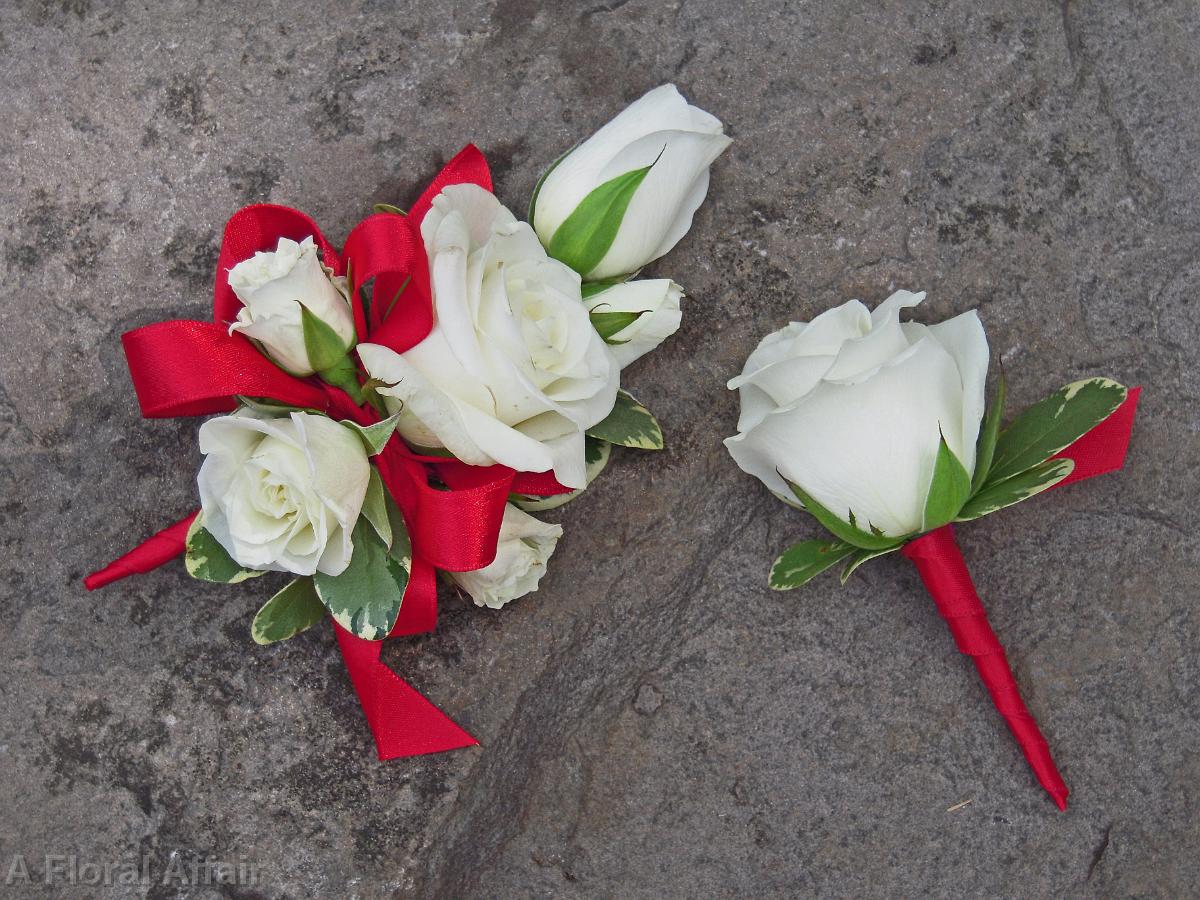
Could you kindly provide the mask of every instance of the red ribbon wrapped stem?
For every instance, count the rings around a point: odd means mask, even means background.
[[[911,541],[903,547],[902,553],[914,562],[927,590],[949,626],[959,650],[973,659],[981,679],[991,695],[994,704],[1007,723],[1038,780],[1061,810],[1065,810],[1068,790],[1055,765],[1048,745],[1022,699],[1004,650],[992,629],[950,525],[946,525]]]

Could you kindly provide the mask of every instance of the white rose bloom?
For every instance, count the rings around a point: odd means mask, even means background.
[[[925,295],[899,290],[870,313],[857,299],[826,312],[809,323],[793,323],[763,339],[729,387],[740,390],[741,410],[737,435],[724,441],[735,462],[786,501],[796,502],[784,479],[791,481],[844,521],[852,510],[860,529],[873,525],[889,536],[903,536],[919,530],[941,436],[968,473],[973,473],[977,438],[984,409],[989,347],[975,310],[932,326],[899,322],[900,309],[920,304]]]
[[[636,320],[610,337],[612,353],[623,368],[655,348],[678,330],[682,319],[680,303],[684,295],[681,287],[669,279],[647,279],[620,283],[591,296],[586,302],[590,312],[626,312],[643,313]]]
[[[243,304],[229,332],[239,331],[259,343],[272,359],[291,374],[305,376],[313,374],[314,370],[307,353],[302,326],[301,307],[305,307],[317,318],[332,328],[349,349],[355,341],[354,317],[347,297],[344,277],[334,278],[322,264],[312,237],[307,237],[300,243],[281,237],[275,251],[260,252],[230,268],[228,276],[229,284]]]
[[[359,357],[371,376],[391,386],[378,389],[393,413],[400,413],[398,432],[415,446],[445,448],[466,463],[483,466],[500,463],[526,473],[552,470],[561,485],[577,489],[585,485],[584,431],[606,418],[615,403],[620,367],[593,327],[581,298],[579,276],[563,264],[549,258],[529,225],[518,221],[492,194],[473,184],[448,186],[435,200],[420,229],[429,259],[436,322],[429,336],[402,354],[380,345],[360,344]]]
[[[599,263],[584,276],[593,281],[634,272],[670,251],[690,229],[693,216],[708,192],[710,164],[731,144],[719,119],[687,103],[673,84],[666,84],[648,92],[560,160],[543,180],[537,193],[532,214],[535,230],[548,247],[560,225],[593,190],[616,177],[654,164],[629,201],[617,235]]]
[[[352,430],[324,416],[293,411],[290,417],[267,418],[244,408],[233,414],[207,420],[199,430],[200,451],[206,455],[198,476],[204,526],[241,566],[251,569],[289,572],[309,576],[318,571],[331,576],[344,572],[352,556],[351,534],[361,509],[371,471],[362,441]]]
[[[449,573],[452,579],[471,596],[476,605],[499,609],[513,599],[535,591],[547,568],[547,562],[563,532],[561,526],[545,523],[509,504],[505,508],[495,560],[490,565],[475,571]]]

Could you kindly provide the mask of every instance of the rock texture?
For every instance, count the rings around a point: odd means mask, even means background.
[[[403,897],[1195,896],[1200,878],[1200,546],[1188,523],[1199,494],[1200,286],[1200,9],[1194,3],[1145,2],[688,2],[157,3],[25,0],[0,6],[4,124],[0,136],[0,258],[7,287],[0,332],[0,878],[22,860],[10,896]],[[489,154],[502,200],[522,209],[541,167],[640,93],[667,79],[728,122],[735,139],[689,237],[652,271],[679,279],[690,294],[682,332],[627,373],[627,383],[661,418],[670,446],[661,454],[622,454],[595,489],[557,515],[567,530],[541,591],[497,614],[447,595],[436,635],[388,643],[384,659],[482,740],[482,748],[380,765],[327,627],[266,650],[251,643],[247,626],[264,590],[196,584],[176,565],[89,596],[79,579],[192,505],[196,422],[139,419],[118,335],[155,319],[205,316],[221,226],[235,207],[264,199],[304,207],[339,241],[375,200],[402,203],[467,139]],[[997,515],[961,531],[982,593],[1074,794],[1065,816],[1042,794],[903,558],[877,560],[841,589],[834,578],[786,595],[765,588],[770,560],[814,527],[736,470],[719,443],[736,422],[736,398],[722,388],[762,333],[855,296],[876,303],[897,286],[929,289],[926,320],[979,307],[1018,406],[1087,373],[1147,385],[1128,469]],[[162,884],[169,867],[205,860],[257,865],[254,885]],[[67,862],[90,863],[148,861],[149,884],[70,887]]]

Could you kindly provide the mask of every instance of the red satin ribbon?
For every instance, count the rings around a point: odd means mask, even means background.
[[[286,207],[262,203],[239,210],[228,222],[220,252],[214,295],[214,322],[173,321],[150,325],[123,335],[128,365],[144,417],[163,417],[208,414],[233,410],[238,396],[262,397],[368,424],[378,419],[371,408],[357,408],[345,393],[318,381],[293,378],[271,363],[247,339],[226,329],[242,305],[228,284],[228,269],[259,251],[274,249],[281,236],[300,241],[312,235],[328,267],[350,277],[358,337],[403,351],[422,340],[434,325],[427,262],[418,229],[435,196],[447,185],[470,182],[492,190],[486,159],[470,144],[442,170],[418,200],[408,217],[376,213],[355,227],[340,255],[307,215]],[[508,493],[555,494],[568,491],[548,473],[517,473],[505,466],[473,467],[454,460],[418,456],[397,438],[376,458],[382,479],[403,513],[413,545],[412,572],[393,635],[417,634],[434,629],[437,614],[435,568],[461,572],[486,566],[493,560]],[[338,643],[383,760],[462,747],[477,742],[381,662],[381,642],[359,639],[335,624]],[[184,552],[185,538],[195,512],[85,579],[89,591],[131,574],[149,571]],[[374,278],[370,322],[361,302],[360,288]],[[450,490],[434,489],[428,481],[433,471]]]
[[[1056,768],[1047,743],[1023,701],[1004,650],[990,625],[951,526],[945,525],[906,544],[901,552],[914,562],[924,584],[950,629],[959,651],[971,657],[995,705],[1007,723],[1040,784],[1051,795],[1060,810],[1065,810],[1069,791]],[[1073,473],[1056,487],[1119,469],[1124,463],[1141,388],[1134,388],[1115,412],[1057,456],[1075,460]]]

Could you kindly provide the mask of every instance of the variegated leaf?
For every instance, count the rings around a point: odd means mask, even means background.
[[[875,550],[858,549],[850,558],[840,575],[841,584],[845,585],[853,573],[863,564],[875,558],[889,554],[900,548],[903,545],[898,543],[891,547]]]
[[[315,589],[311,578],[303,577],[292,581],[268,600],[256,614],[252,624],[252,637],[256,643],[266,645],[287,639],[321,621],[327,613]]]
[[[663,436],[660,426],[652,414],[625,391],[618,391],[616,402],[613,409],[606,419],[586,431],[587,435],[613,444],[641,449],[655,450],[663,448]]]
[[[1053,457],[1113,413],[1127,397],[1127,388],[1107,378],[1092,378],[1070,384],[1025,410],[999,435],[993,461],[984,487],[999,483]]]
[[[976,519],[1034,496],[1054,486],[1070,475],[1074,468],[1074,461],[1067,459],[1053,459],[1039,464],[1028,470],[998,483],[991,483],[969,500],[958,514],[956,521],[967,521]]]
[[[360,518],[353,531],[353,553],[348,568],[336,577],[318,572],[313,578],[320,599],[338,624],[357,636],[369,640],[381,640],[391,631],[399,614],[410,571],[380,539],[365,518]]]
[[[246,569],[239,565],[209,531],[203,527],[203,514],[199,514],[193,522],[186,537],[185,554],[185,568],[189,575],[196,579],[229,584],[237,583],[265,574],[261,571]]]
[[[783,552],[774,562],[769,577],[769,586],[775,590],[786,590],[799,587],[856,551],[855,547],[841,541],[808,540],[793,545]]]

